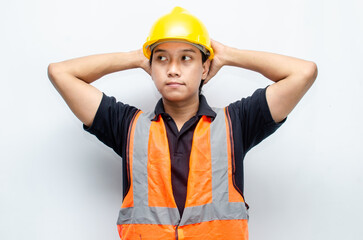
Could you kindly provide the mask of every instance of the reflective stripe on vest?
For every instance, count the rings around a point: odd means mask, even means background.
[[[117,224],[121,239],[202,239],[248,239],[247,221],[248,215],[243,198],[239,192],[234,188],[232,178],[232,143],[228,118],[223,109],[214,109],[218,116],[212,121],[207,116],[202,116],[198,123],[194,132],[189,165],[189,171],[186,202],[183,216],[179,217],[179,212],[174,199],[171,182],[171,163],[167,135],[163,120],[160,115],[156,121],[151,121],[155,114],[138,113],[130,128],[128,148],[128,159],[130,171],[130,188],[122,204]]]

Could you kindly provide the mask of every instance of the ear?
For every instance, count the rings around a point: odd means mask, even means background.
[[[208,59],[203,63],[202,67],[203,67],[202,79],[205,80],[208,75],[210,67],[211,61],[212,60]]]

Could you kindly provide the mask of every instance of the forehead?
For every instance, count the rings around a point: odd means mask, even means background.
[[[162,51],[171,52],[185,52],[185,51],[198,53],[200,50],[196,47],[186,42],[167,42],[159,44],[155,47],[154,52],[164,52]]]

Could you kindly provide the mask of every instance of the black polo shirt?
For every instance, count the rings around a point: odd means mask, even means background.
[[[234,142],[235,170],[234,176],[236,185],[241,192],[243,192],[243,161],[244,157],[249,150],[275,131],[283,122],[279,123],[275,123],[271,116],[266,99],[266,88],[256,90],[253,95],[230,104],[227,108],[231,118]],[[173,194],[180,213],[183,213],[186,198],[189,167],[189,160],[194,130],[201,116],[205,115],[214,119],[216,114],[208,104],[204,96],[200,95],[200,102],[197,114],[187,121],[179,132],[174,121],[164,110],[161,98],[155,108],[155,120],[158,115],[161,115],[165,123],[168,138],[171,162],[172,182]],[[116,101],[115,97],[109,97],[104,94],[93,123],[88,129],[84,124],[84,129],[94,135],[101,141],[114,150],[123,160],[123,194],[125,198],[130,185],[127,175],[126,158],[126,152],[127,134],[130,123],[134,115],[138,109],[134,107]]]

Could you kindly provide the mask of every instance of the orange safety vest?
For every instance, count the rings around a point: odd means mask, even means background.
[[[122,240],[235,240],[248,240],[248,213],[242,196],[234,186],[232,177],[233,139],[228,112],[226,109],[214,109],[218,115],[213,121],[208,117],[202,116],[198,123],[194,132],[190,158],[190,167],[187,186],[187,194],[184,213],[180,216],[172,191],[171,174],[171,163],[167,135],[163,120],[159,114],[157,121],[151,121],[155,115],[138,112],[130,125],[127,151],[130,180],[130,188],[124,199],[117,222],[119,235]]]

